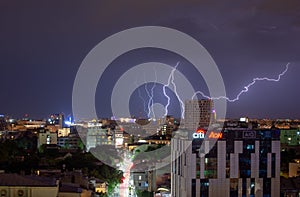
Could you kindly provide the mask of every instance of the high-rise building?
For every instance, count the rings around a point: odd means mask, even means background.
[[[217,132],[200,130],[194,133],[186,130],[181,130],[175,134],[171,142],[171,189],[173,197],[212,197],[219,196],[226,197],[233,196],[242,197],[246,196],[275,197],[280,196],[280,130],[255,130],[238,128],[229,130],[226,129],[221,132]],[[214,137],[218,141],[213,141]]]
[[[213,114],[213,101],[211,100],[205,99],[207,100],[202,99],[204,100],[191,100],[185,101],[185,111],[184,128],[188,130],[194,131],[199,128],[208,128],[209,125],[211,121],[215,116]]]
[[[5,116],[4,115],[0,115],[0,131],[2,131],[6,130],[7,124],[5,118]]]
[[[164,123],[159,131],[159,135],[161,135],[165,136],[170,137],[172,136],[172,132],[178,129],[178,128],[180,124],[180,120],[177,119],[172,116],[168,115],[165,118],[165,123]]]
[[[94,148],[100,145],[105,145],[112,144],[112,142],[110,138],[108,138],[108,134],[109,130],[108,129],[104,129],[100,127],[96,126],[94,127],[90,127],[87,129],[86,138],[86,148],[88,152],[91,149],[89,148]]]
[[[59,114],[54,114],[50,115],[50,116],[47,121],[47,124],[52,125],[57,125],[60,130],[61,128],[65,127],[64,120],[65,122],[64,116],[65,115],[61,113]]]

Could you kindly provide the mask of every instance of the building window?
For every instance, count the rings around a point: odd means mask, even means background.
[[[7,195],[7,191],[5,190],[1,190],[1,197],[6,197]]]
[[[275,174],[276,176],[275,170],[276,172],[276,154],[274,153],[272,153],[272,162],[271,166],[272,164],[271,171],[271,175],[274,179],[276,177]]]
[[[207,163],[205,163],[205,167],[204,174],[205,178],[217,178],[217,158],[207,158]]]
[[[24,191],[22,190],[18,190],[18,196],[22,197],[23,195],[24,197]]]
[[[254,149],[254,145],[248,144],[246,148],[248,150],[253,150]]]
[[[192,180],[191,188],[192,186],[191,191],[192,189],[191,193],[192,191],[192,196],[196,196],[196,179],[192,179]]]
[[[208,195],[209,189],[209,180],[207,179],[202,179],[200,180],[200,184],[201,196],[203,197],[210,196]]]
[[[253,178],[251,178],[250,189],[250,195],[253,195],[254,197],[255,193],[255,179]]]
[[[238,179],[237,178],[234,178],[230,179],[230,196],[238,196]]]
[[[50,144],[51,139],[50,141],[50,135],[47,135],[47,139],[46,144]]]
[[[265,178],[263,184],[263,196],[267,196],[271,194],[271,178]]]
[[[200,177],[200,158],[196,158],[196,178],[199,179]]]

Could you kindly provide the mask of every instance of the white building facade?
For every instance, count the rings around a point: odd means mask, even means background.
[[[181,130],[176,133],[171,142],[171,156],[172,160],[171,167],[171,185],[172,197],[229,197],[233,196],[244,197],[280,197],[280,130],[228,130],[224,129],[222,133],[217,135],[209,133],[205,133],[205,139],[193,139],[193,133]],[[208,136],[220,138],[215,143]]]

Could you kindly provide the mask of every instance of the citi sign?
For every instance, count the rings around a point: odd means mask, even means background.
[[[193,134],[193,138],[196,139],[204,139],[205,137],[205,130],[201,129],[199,129],[194,133]]]

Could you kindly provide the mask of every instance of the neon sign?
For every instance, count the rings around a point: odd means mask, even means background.
[[[193,138],[196,139],[201,139],[205,138],[205,130],[201,129],[199,129],[194,133],[193,134]]]
[[[210,132],[209,137],[209,138],[216,139],[222,138],[222,133],[220,132],[212,132],[214,131]]]

